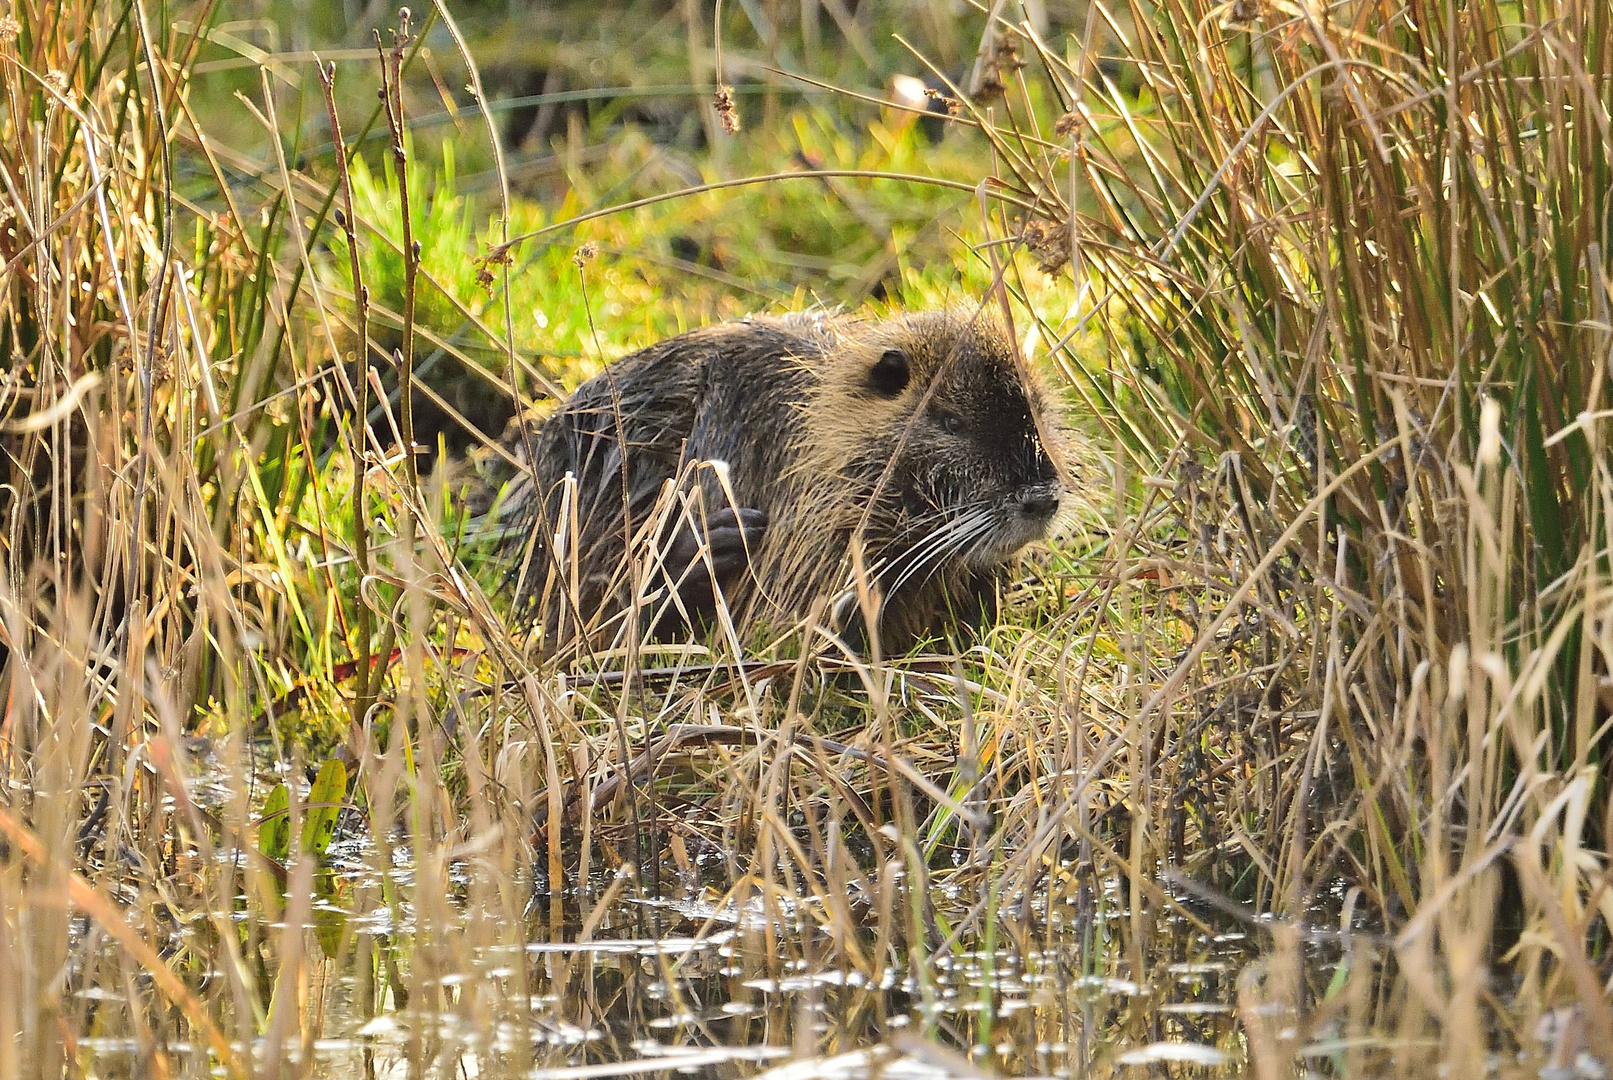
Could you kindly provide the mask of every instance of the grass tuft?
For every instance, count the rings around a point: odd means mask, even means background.
[[[279,39],[220,0],[172,10],[72,0],[0,13],[0,664],[0,1073],[315,1070],[445,1062],[492,1075],[643,1057],[645,1032],[714,1063],[859,1050],[1008,1072],[1085,1075],[1192,1058],[1253,1074],[1531,1075],[1613,1055],[1607,998],[1610,687],[1608,373],[1613,362],[1613,17],[1604,3],[1292,6],[1190,0],[1084,5],[1066,24],[1005,4],[961,22],[931,3],[912,27],[836,2],[661,12],[649,84],[607,100],[575,88],[530,93],[527,143],[493,152],[513,100],[475,58],[518,62],[481,12],[462,29],[441,3],[362,41],[333,11]],[[502,425],[633,348],[687,327],[774,306],[936,306],[991,295],[1073,404],[1084,506],[1066,539],[1028,563],[999,624],[950,652],[857,663],[797,640],[545,657],[501,595],[509,569],[463,496],[466,455],[519,473]],[[926,60],[948,120],[940,142],[864,85]],[[695,110],[680,127],[645,104],[667,98]]]

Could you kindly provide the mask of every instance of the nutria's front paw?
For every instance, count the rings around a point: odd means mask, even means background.
[[[717,590],[729,587],[749,566],[751,554],[757,551],[768,523],[766,512],[753,508],[725,508],[707,515],[702,523],[684,520],[666,550],[665,572],[678,597],[678,607],[687,618],[697,621],[709,620],[715,613]],[[668,609],[652,629],[653,636],[663,636],[672,629],[674,610]]]
[[[750,553],[758,548],[769,519],[764,511],[753,508],[726,508],[707,517],[706,541],[709,546],[712,569],[718,582],[727,582],[748,565]]]
[[[726,582],[748,565],[750,552],[756,551],[768,523],[766,512],[753,508],[726,508],[707,514],[703,522],[684,520],[666,550],[665,565],[676,579],[688,581],[711,580]],[[711,575],[706,573],[707,564],[704,548],[709,550]]]

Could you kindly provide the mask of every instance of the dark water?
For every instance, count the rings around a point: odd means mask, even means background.
[[[301,936],[301,978],[281,976],[291,937],[249,887],[236,903],[236,924],[255,928],[241,949],[265,996],[257,1021],[239,1023],[223,979],[204,979],[202,991],[225,1032],[255,1031],[249,1057],[285,1075],[511,1077],[575,1080],[613,1076],[808,1077],[1149,1076],[1233,1076],[1248,1066],[1238,1011],[1240,975],[1270,957],[1270,926],[1199,896],[1169,894],[1169,876],[1149,884],[1144,910],[1132,911],[1133,891],[1123,878],[1082,880],[1074,865],[1049,867],[1033,896],[991,897],[995,920],[979,920],[979,888],[939,872],[917,905],[895,864],[868,878],[888,883],[887,901],[855,895],[838,904],[775,884],[728,890],[664,866],[660,897],[643,881],[597,874],[587,894],[533,888],[530,868],[499,869],[500,848],[453,853],[422,869],[402,845],[383,852],[353,816],[330,847]],[[157,1054],[194,1076],[206,1071],[205,1057],[183,1042],[154,1043],[138,1026],[105,1022],[78,1038],[79,1060],[103,1075],[148,1075]],[[1337,933],[1298,934],[1297,968],[1313,1002],[1326,995],[1342,954]],[[263,1034],[284,983],[300,988],[276,1055]],[[1314,912],[1315,927],[1339,926],[1336,896]],[[1338,1049],[1321,1037],[1297,1050],[1323,1061]],[[229,786],[203,780],[196,793],[222,805]],[[80,993],[125,1002],[124,988],[104,986]],[[246,868],[257,857],[226,850],[216,857]],[[902,929],[922,925],[915,945]],[[199,940],[188,927],[175,940]]]
[[[942,952],[876,956],[877,930],[858,934],[863,967],[842,964],[823,906],[808,897],[732,905],[710,889],[657,900],[619,890],[602,910],[596,896],[531,897],[522,942],[454,948],[459,966],[436,978],[441,992],[401,1008],[380,973],[363,993],[366,963],[325,961],[330,971],[325,1014],[312,1048],[315,1075],[518,1075],[563,1080],[628,1075],[738,1077],[768,1072],[773,1080],[880,1075],[911,1078],[995,1074],[1070,1077],[1139,1066],[1138,1074],[1235,1075],[1243,1060],[1234,1014],[1237,976],[1254,954],[1255,940],[1238,929],[1209,933],[1179,914],[1146,921],[1153,939],[1137,942],[1118,881],[1092,893],[1092,918],[1082,920],[1071,904],[1034,902],[1024,932],[1000,928],[992,942],[963,939]],[[413,906],[349,911],[357,954],[410,950]],[[376,892],[364,841],[352,841],[335,854],[359,897]],[[930,897],[935,924],[961,921],[970,905],[939,890]],[[433,929],[437,939],[476,935],[458,900],[447,905],[467,922]],[[413,870],[399,854],[393,878],[406,891]]]

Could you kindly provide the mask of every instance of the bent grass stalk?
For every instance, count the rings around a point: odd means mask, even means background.
[[[1613,1026],[1599,984],[1607,916],[1604,672],[1608,659],[1607,258],[1609,28],[1597,11],[1483,3],[1411,23],[1370,2],[1341,22],[1242,23],[1197,0],[1094,6],[1078,56],[1005,19],[994,29],[1037,62],[971,111],[953,140],[979,138],[986,182],[873,169],[778,170],[636,198],[523,230],[470,44],[441,8],[493,141],[501,214],[485,258],[500,265],[502,318],[484,320],[415,250],[431,177],[408,158],[408,29],[378,54],[402,217],[359,198],[331,67],[319,67],[335,162],[226,147],[207,134],[193,72],[217,4],[179,35],[149,33],[140,5],[73,5],[0,46],[5,125],[0,340],[21,376],[1,386],[5,545],[4,894],[18,900],[0,939],[0,1053],[56,1062],[44,1032],[89,1033],[90,1011],[47,992],[59,975],[156,990],[95,1006],[96,1030],[161,1048],[189,1035],[235,1072],[246,1040],[277,1034],[269,1058],[316,1045],[322,1019],[297,1003],[355,956],[359,1009],[403,1018],[422,1063],[443,1029],[530,1031],[544,995],[597,1008],[610,987],[590,970],[527,965],[526,934],[610,931],[615,898],[690,869],[709,843],[717,896],[763,913],[736,937],[779,978],[803,963],[910,977],[920,1000],[945,1002],[944,966],[982,942],[1008,954],[1034,940],[1083,978],[1164,979],[1152,934],[1170,916],[1208,935],[1222,914],[1271,930],[1237,984],[1239,1026],[1209,1030],[1261,1076],[1336,1038],[1335,1068],[1410,1074],[1435,1066],[1539,1070],[1534,1020],[1572,1005],[1591,1054],[1613,1054]],[[1016,617],[955,663],[894,656],[856,665],[866,697],[840,701],[816,640],[773,642],[761,668],[728,627],[703,663],[623,672],[521,649],[522,631],[466,577],[414,455],[416,405],[432,398],[414,347],[428,341],[502,391],[540,386],[551,372],[518,356],[510,262],[522,242],[708,193],[783,192],[794,179],[887,180],[996,198],[985,274],[1116,444],[1097,532],[1025,585]],[[259,796],[253,755],[285,761],[347,739],[373,850],[342,903],[388,927],[336,956],[275,917],[320,909],[308,870],[210,859],[251,837]],[[1159,1016],[1064,985],[1057,1012],[1037,1013],[1086,1067]],[[398,327],[397,461],[368,423],[371,347]],[[197,815],[176,740],[203,734],[223,760],[224,806]],[[120,947],[89,955],[38,890],[60,882]],[[1021,265],[1035,236],[1011,212],[1068,239],[1072,279],[1050,283]],[[1028,1029],[984,989],[958,1037],[1019,1039]],[[396,307],[367,295],[371,260],[396,234],[406,282]],[[588,908],[591,870],[624,867],[625,821],[654,858]],[[440,292],[472,337],[422,323],[422,306]],[[525,919],[535,865],[548,867],[547,927]],[[542,569],[546,605],[579,594],[563,563]],[[1304,941],[1334,942],[1345,960],[1318,981]],[[320,243],[335,206],[347,267],[331,271]],[[1071,938],[1036,922],[1038,902],[1075,920]],[[303,123],[265,99],[265,133]],[[801,1026],[804,1053],[840,1045]],[[821,938],[793,937],[790,920],[820,922]],[[516,978],[454,981],[497,964]],[[518,1072],[552,1052],[525,1042]],[[1219,914],[1183,913],[1184,890]],[[669,737],[683,723],[721,736]]]

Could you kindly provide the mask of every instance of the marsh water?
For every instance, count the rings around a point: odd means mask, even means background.
[[[835,956],[825,914],[809,896],[778,903],[768,912],[757,899],[737,907],[711,889],[671,887],[660,897],[626,895],[601,878],[591,895],[532,896],[522,945],[493,944],[465,951],[469,966],[442,974],[441,1012],[398,1006],[385,991],[367,998],[356,966],[331,970],[323,1032],[311,1047],[318,1076],[413,1075],[422,1056],[442,1075],[523,1075],[563,1080],[620,1075],[744,1076],[779,1068],[778,1080],[879,1074],[911,1078],[979,1075],[1086,1076],[1094,1070],[1171,1063],[1233,1076],[1242,1062],[1234,1016],[1237,977],[1258,950],[1260,933],[1229,927],[1206,934],[1202,915],[1165,914],[1149,921],[1153,939],[1135,942],[1122,881],[1103,882],[1093,895],[1094,917],[1083,919],[1074,904],[1031,901],[1021,940],[960,940],[941,953],[911,955],[870,972],[811,958]],[[359,955],[368,938],[406,951],[411,905],[404,904],[400,924],[384,908],[357,928]],[[339,852],[336,865],[361,888],[376,887],[361,839]],[[975,897],[935,896],[937,922],[962,923]],[[495,1023],[476,1023],[477,1001],[507,1006]],[[404,884],[413,869],[401,853],[394,874]],[[1319,945],[1312,955],[1324,980],[1327,948]],[[509,1010],[525,985],[529,1010]]]
[[[850,910],[863,921],[850,942],[837,936],[836,917],[810,889],[793,895],[779,889],[724,890],[666,859],[658,887],[622,872],[595,872],[589,889],[549,893],[540,874],[489,872],[485,850],[450,851],[422,873],[405,842],[379,847],[356,813],[347,813],[314,884],[301,935],[300,1023],[257,1038],[251,1050],[259,1069],[323,1077],[518,1076],[565,1080],[618,1076],[771,1076],[774,1080],[881,1075],[914,1080],[946,1076],[1239,1075],[1248,1061],[1238,1017],[1240,975],[1270,952],[1270,929],[1225,903],[1151,883],[1140,911],[1124,878],[1080,880],[1077,865],[1050,865],[1033,895],[983,898],[936,886],[919,906],[927,931],[920,945],[892,946],[879,931],[892,917],[876,897],[852,896]],[[145,1041],[108,1036],[80,1040],[79,1049],[110,1075],[145,1073],[152,1049]],[[1342,956],[1338,933],[1317,929],[1298,938],[1303,980],[1322,995]],[[288,927],[282,918],[249,950],[278,993]],[[491,896],[522,888],[520,926],[489,913]],[[983,934],[969,930],[984,898],[1000,912]],[[887,869],[897,904],[914,904],[897,866]],[[1337,903],[1317,909],[1315,927],[1338,926]],[[1338,1049],[1322,1039],[1299,1053],[1324,1059]],[[199,1067],[198,1056],[182,1043],[166,1051]],[[247,853],[225,850],[216,858],[245,866]],[[236,916],[245,923],[249,901],[243,892]]]

